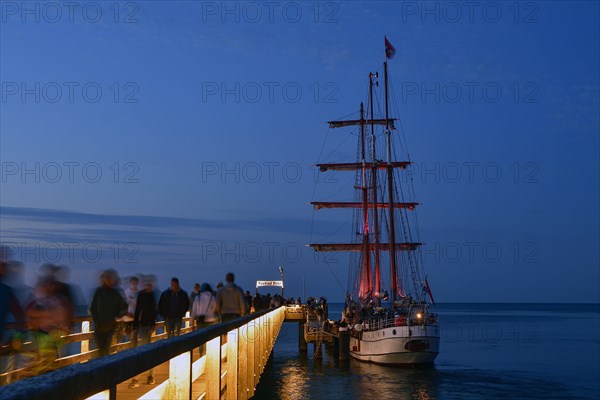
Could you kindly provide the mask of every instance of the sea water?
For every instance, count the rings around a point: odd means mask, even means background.
[[[287,323],[283,326],[273,352],[256,391],[255,399],[420,399],[600,399],[600,304],[441,304],[434,307],[440,318],[441,334],[440,353],[433,367],[421,368],[400,368],[380,366],[352,360],[345,362],[338,361],[333,352],[326,349],[322,359],[314,359],[312,344],[303,355],[298,348],[298,323]],[[339,319],[343,305],[334,303],[329,306],[329,319]]]

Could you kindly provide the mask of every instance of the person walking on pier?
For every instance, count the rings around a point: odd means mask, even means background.
[[[51,289],[51,294],[61,299],[62,304],[66,307],[67,316],[69,325],[69,331],[71,331],[71,327],[75,316],[75,305],[73,289],[66,281],[68,280],[68,268],[64,266],[60,266],[47,263],[49,264],[43,264],[40,268],[42,275],[40,278],[49,282]]]
[[[136,276],[132,276],[129,281],[130,281],[129,287],[125,289],[126,300],[128,305],[127,313],[133,317],[136,307],[136,302],[138,297],[139,289],[138,287],[139,283],[139,278]]]
[[[158,312],[158,308],[156,296],[154,292],[154,282],[151,276],[145,276],[143,279],[143,289],[138,293],[134,312],[133,323],[133,335],[136,339],[136,345],[143,345],[151,342],[151,336],[154,331]],[[147,384],[154,384],[155,380],[153,376],[153,369],[148,370]],[[132,388],[139,387],[138,380],[134,378],[128,387]]]
[[[201,285],[199,283],[195,283],[192,291],[189,296],[189,309],[191,317],[190,326],[192,326],[193,330],[197,330],[199,328],[195,318],[191,315],[193,310],[193,306],[195,302],[195,300],[199,297]]]
[[[200,292],[201,286],[199,283],[195,283],[193,289],[193,290],[190,294],[190,311],[196,297],[199,296]]]
[[[136,307],[136,303],[139,291],[140,291],[138,287],[139,283],[139,279],[136,275],[129,278],[129,287],[125,289],[125,295],[126,301],[128,305],[127,314],[124,318],[125,334],[124,339],[126,341],[130,339],[134,341],[136,340],[135,335],[133,332],[133,319]]]
[[[20,346],[20,342],[22,338],[22,334],[25,330],[25,316],[24,311],[15,294],[12,288],[3,282],[9,260],[9,249],[5,246],[0,246],[0,345],[4,345],[8,339],[5,335],[5,325],[7,321],[8,314],[11,314],[17,322],[18,334],[13,337],[14,345]],[[4,372],[2,366],[0,366],[0,373]]]
[[[126,314],[127,310],[127,304],[123,296],[116,290],[114,286],[118,280],[117,272],[111,269],[103,271],[101,278],[101,286],[97,288],[93,296],[90,308],[90,313],[95,324],[94,333],[94,339],[99,352],[100,357],[108,355],[116,325],[116,318],[120,317]]]
[[[242,289],[233,282],[235,278],[233,273],[228,273],[226,276],[226,284],[218,290],[216,298],[217,302],[216,309],[221,316],[222,323],[224,322],[238,318],[246,314],[246,307],[244,293]]]
[[[72,319],[69,319],[70,309],[65,298],[53,292],[54,286],[54,282],[52,278],[48,277],[42,277],[38,281],[35,287],[35,298],[27,307],[26,315],[27,315],[32,338],[32,343],[35,349],[34,356],[25,375],[28,376],[33,376],[56,369],[55,361],[59,356],[59,351],[63,344],[61,337],[69,331],[69,325]]]
[[[252,304],[252,297],[249,291],[246,291],[244,295],[246,306],[246,314],[249,314],[253,311],[251,310]]]
[[[191,318],[195,321],[197,328],[203,328],[218,322],[218,316],[216,312],[216,299],[209,284],[207,283],[203,283],[200,288],[199,293],[196,297],[192,305]]]
[[[169,338],[175,335],[179,335],[181,330],[182,320],[189,308],[189,298],[186,292],[180,288],[178,278],[174,277],[171,280],[171,286],[161,294],[158,307],[160,314],[164,317],[167,331],[167,337]]]

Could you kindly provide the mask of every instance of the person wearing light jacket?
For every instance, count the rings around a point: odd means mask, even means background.
[[[191,317],[196,323],[197,328],[202,328],[218,322],[218,316],[216,312],[216,299],[209,284],[204,282],[200,287],[199,294],[195,298],[192,304]]]
[[[234,274],[229,272],[226,276],[226,284],[218,290],[216,298],[217,302],[217,306],[216,310],[221,316],[222,322],[230,321],[246,314],[246,305],[243,290],[234,283]]]

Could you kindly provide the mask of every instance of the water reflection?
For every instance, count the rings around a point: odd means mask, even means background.
[[[438,398],[437,381],[434,367],[402,369],[386,367],[354,361],[339,361],[334,347],[324,347],[323,358],[313,358],[313,346],[309,345],[308,353],[298,352],[297,343],[284,343],[276,347],[274,354],[257,389],[255,399],[320,399],[324,398],[333,399],[407,399],[428,400]]]
[[[281,369],[281,376],[280,387],[278,391],[278,398],[299,399],[304,398],[304,394],[308,391],[309,378],[304,367],[305,367],[306,358],[303,363],[302,359],[295,362],[289,362],[286,366]]]
[[[437,399],[439,396],[438,381],[435,367],[403,368],[386,367],[372,364],[351,361],[350,372],[352,376],[352,381],[356,381],[355,390],[347,395],[362,393],[365,399],[371,397],[379,399],[413,399],[422,400]]]
[[[446,327],[454,329],[442,336],[442,350],[434,368],[397,368],[380,366],[356,361],[340,362],[331,348],[324,348],[322,359],[313,359],[313,346],[309,345],[307,354],[298,351],[298,324],[285,324],[278,339],[271,359],[257,389],[255,399],[365,399],[369,400],[396,399],[459,399],[463,400],[508,398],[547,399],[587,399],[598,398],[599,344],[597,337],[600,320],[597,306],[579,305],[563,306],[555,305],[518,305],[492,307],[477,305],[439,307]],[[581,344],[591,350],[581,353]],[[495,315],[498,309],[503,309],[502,315]],[[565,332],[565,324],[573,328]]]
[[[323,359],[313,359],[311,345],[308,354],[290,350],[288,343],[288,349],[280,347],[270,361],[257,389],[255,399],[272,399],[276,398],[285,400],[306,399],[353,399],[400,400],[475,399],[513,398],[547,399],[549,386],[560,399],[576,398],[565,385],[539,377],[524,376],[518,373],[506,373],[466,368],[456,365],[450,368],[448,366],[409,368],[386,367],[352,360],[343,363],[335,359],[332,354],[325,352]]]

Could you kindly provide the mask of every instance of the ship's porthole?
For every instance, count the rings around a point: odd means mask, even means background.
[[[396,335],[396,330],[394,329],[392,333],[394,334],[392,335]]]

